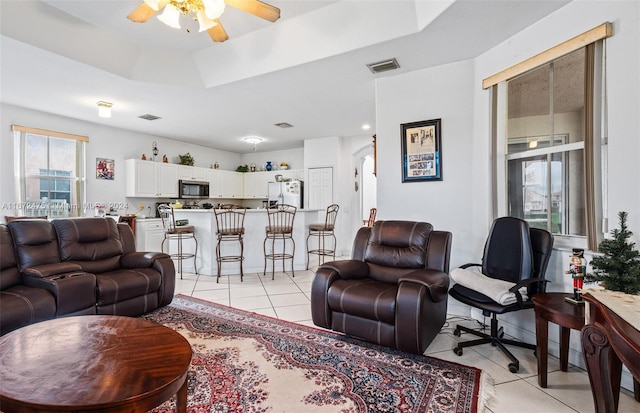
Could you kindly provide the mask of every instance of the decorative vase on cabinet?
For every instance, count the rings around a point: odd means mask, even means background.
[[[272,169],[272,165],[271,161],[267,161],[266,165],[266,169],[267,171],[271,171]]]

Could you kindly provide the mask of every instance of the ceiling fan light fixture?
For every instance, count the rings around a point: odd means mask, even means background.
[[[145,3],[154,10],[157,11],[160,9],[160,4],[159,6],[160,0],[144,0],[144,4]]]
[[[164,10],[162,14],[158,16],[158,19],[167,25],[173,28],[180,29],[181,27],[179,22],[180,12],[176,7],[171,4],[167,4],[164,8]]]
[[[197,20],[199,24],[199,32],[207,31],[208,30],[213,27],[217,25],[217,23],[213,20],[208,18],[204,11],[203,12],[202,10],[197,12],[196,17],[197,15]]]
[[[225,8],[225,0],[201,0],[204,8],[204,12],[209,19],[212,20],[218,19],[224,12]]]

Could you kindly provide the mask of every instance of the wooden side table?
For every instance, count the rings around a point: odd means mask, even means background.
[[[548,322],[552,322],[558,324],[560,328],[560,366],[562,371],[566,372],[568,369],[568,353],[569,347],[570,329],[581,330],[585,324],[585,320],[584,305],[575,305],[565,301],[565,297],[572,297],[571,293],[544,293],[534,295],[532,298],[534,305],[536,325],[536,349],[538,368],[538,382],[541,388],[547,388],[548,358]]]

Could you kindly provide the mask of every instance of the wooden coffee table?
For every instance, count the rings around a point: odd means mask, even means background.
[[[187,340],[178,333],[162,325],[146,320],[128,317],[95,315],[62,318],[29,325],[0,337],[0,404],[4,413],[19,412],[65,412],[80,411],[103,412],[146,412],[177,394],[178,412],[186,412],[187,386],[187,374],[192,354],[191,347]]]

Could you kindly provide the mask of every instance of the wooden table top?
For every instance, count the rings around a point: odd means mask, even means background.
[[[573,304],[566,301],[564,297],[573,297],[571,293],[554,292],[537,294],[532,297],[536,314],[547,320],[568,328],[579,330],[585,325],[585,308],[584,304]]]
[[[191,347],[185,338],[169,328],[147,320],[127,317],[98,315],[61,318],[29,325],[0,337],[0,369],[1,373],[0,402],[3,412],[40,411],[87,411],[121,411],[144,412],[162,403],[176,394],[185,381],[192,354]]]

